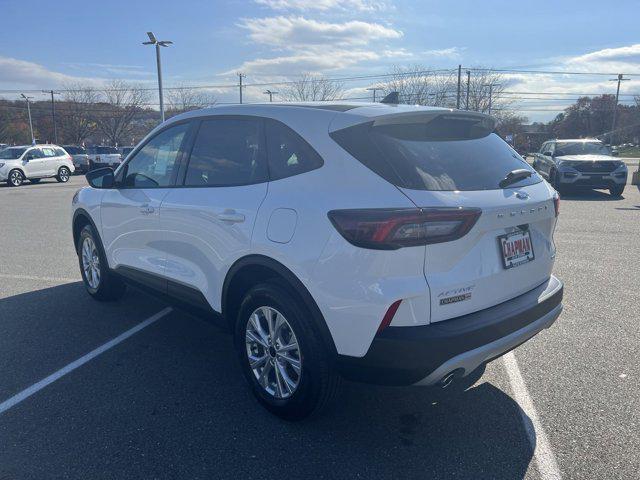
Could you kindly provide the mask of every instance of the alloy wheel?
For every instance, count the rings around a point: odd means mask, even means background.
[[[10,173],[10,181],[12,185],[16,186],[20,186],[23,182],[23,180],[24,180],[22,175],[19,171],[15,170]]]
[[[82,263],[86,281],[90,288],[97,289],[99,285],[101,276],[100,265],[100,261],[95,243],[92,238],[86,237],[83,242],[81,251]]]
[[[63,167],[59,169],[59,175],[58,175],[61,182],[66,182],[69,180],[70,174],[69,170],[67,168]]]
[[[272,307],[264,306],[258,308],[250,315],[245,328],[245,338],[246,352],[250,368],[262,389],[276,398],[285,399],[293,395],[300,383],[302,372],[302,357],[297,338],[290,324],[282,314]]]

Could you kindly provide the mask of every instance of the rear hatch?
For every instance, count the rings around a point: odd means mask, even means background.
[[[416,261],[424,262],[424,272],[431,298],[431,323],[470,313],[498,304],[531,290],[550,277],[555,253],[552,237],[556,219],[552,190],[518,154],[494,133],[494,121],[490,117],[470,112],[427,111],[388,115],[332,133],[332,137],[357,159],[395,185],[418,207],[425,209],[480,209],[481,213],[472,228],[460,237],[427,244],[424,259],[420,256]],[[448,228],[445,222],[425,228]]]

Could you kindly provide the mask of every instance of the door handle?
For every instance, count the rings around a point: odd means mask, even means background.
[[[154,213],[155,211],[154,207],[147,204],[143,204],[140,208],[140,213],[144,215],[149,215]]]
[[[245,217],[243,214],[239,213],[234,210],[226,210],[226,211],[218,215],[215,217],[224,222],[231,223],[241,223],[245,221]]]

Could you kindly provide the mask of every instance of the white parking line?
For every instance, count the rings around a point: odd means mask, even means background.
[[[534,455],[538,471],[542,480],[561,480],[561,475],[556,460],[531,398],[529,394],[525,383],[520,371],[516,358],[512,351],[503,356],[503,360],[509,379],[512,392],[521,409],[521,415],[528,438],[534,450]]]
[[[0,404],[0,414],[8,410],[52,383],[81,366],[130,337],[141,330],[155,322],[172,311],[171,307],[168,307],[150,317],[118,336],[76,360],[17,394]]]
[[[10,279],[25,280],[30,280],[52,282],[76,282],[81,280],[80,276],[79,278],[62,277],[47,277],[24,275],[4,274],[0,273],[0,278]]]

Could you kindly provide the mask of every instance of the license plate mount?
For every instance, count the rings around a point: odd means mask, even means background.
[[[497,237],[500,249],[503,266],[506,269],[514,268],[533,261],[535,258],[531,236],[528,228],[517,230]]]

